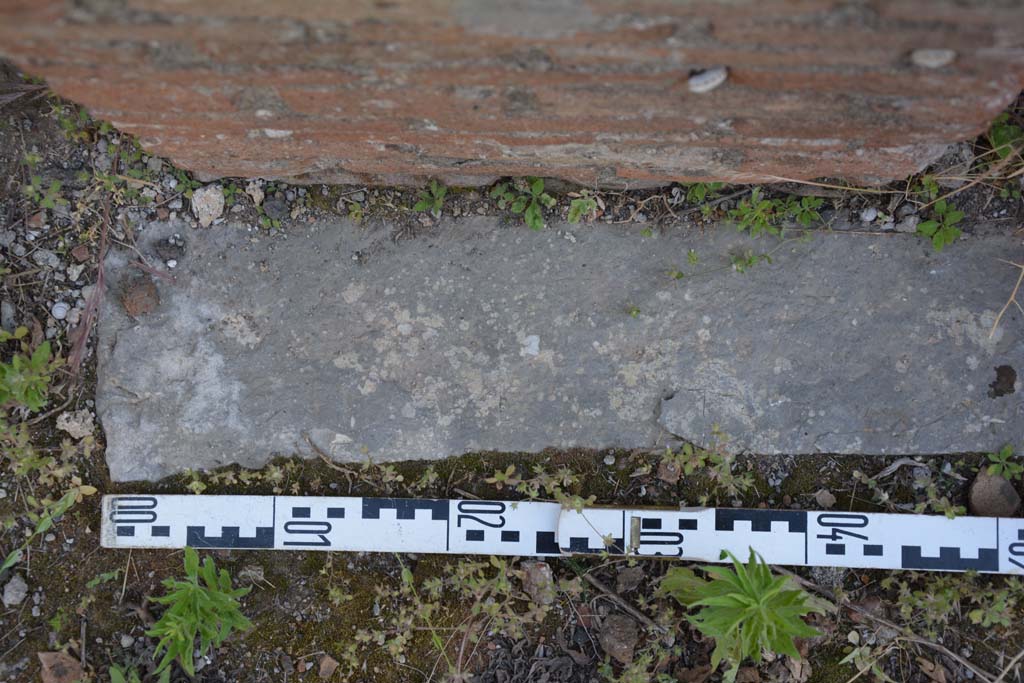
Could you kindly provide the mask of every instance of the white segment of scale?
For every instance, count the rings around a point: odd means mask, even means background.
[[[102,546],[110,548],[214,548],[439,553],[524,556],[599,554],[672,557],[717,563],[725,549],[744,560],[750,547],[772,564],[1024,574],[1024,519],[890,514],[720,508],[698,508],[682,510],[587,508],[580,512],[562,509],[558,503],[356,497],[117,495],[103,497]]]

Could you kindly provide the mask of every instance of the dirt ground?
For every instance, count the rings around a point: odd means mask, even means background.
[[[0,608],[0,681],[108,681],[110,666],[135,667],[144,681],[153,679],[155,639],[145,634],[163,608],[149,600],[162,593],[161,580],[182,574],[182,552],[114,551],[99,548],[99,496],[123,492],[429,496],[519,500],[524,494],[489,478],[512,465],[521,478],[542,485],[554,476],[570,495],[595,496],[597,504],[660,505],[700,504],[965,514],[968,488],[987,454],[905,459],[819,455],[775,457],[745,455],[681,475],[662,452],[552,451],[537,455],[477,453],[438,463],[333,466],[320,460],[281,460],[259,471],[198,472],[150,484],[112,484],[104,466],[102,429],[93,422],[95,372],[90,330],[103,249],[131,244],[133,223],[187,214],[194,182],[188,174],[146,154],[131,140],[26,82],[9,68],[0,71],[0,259],[4,326],[24,326],[32,350],[48,339],[62,366],[54,368],[47,405],[34,412],[8,404],[0,438],[0,558],[24,544],[23,558],[0,575],[0,588],[21,576],[28,588],[21,600]],[[241,607],[255,626],[197,661],[196,681],[317,681],[379,682],[447,680],[495,683],[621,681],[717,681],[722,673],[709,671],[712,644],[691,627],[681,606],[655,592],[670,563],[606,558],[548,559],[551,575],[530,560],[301,552],[216,551],[209,554],[241,585],[252,586]],[[806,588],[828,602],[829,609],[809,621],[822,635],[799,642],[802,661],[779,655],[740,669],[738,681],[842,682],[855,679],[921,682],[1022,680],[1024,584],[1015,578],[813,568],[794,572]],[[394,239],[412,239],[434,225],[429,212],[411,210],[420,196],[412,189],[258,184],[263,201],[254,202],[246,180],[228,180],[228,211],[270,238],[286,234],[291,223],[331,213],[394,225]],[[890,230],[885,213],[900,221],[932,181],[943,194],[986,172],[984,141],[956,150],[928,178],[914,177],[884,194],[822,186],[768,187],[770,196],[803,195],[824,198],[815,229]],[[717,188],[697,202],[682,188],[637,192],[592,192],[548,183],[557,204],[548,216],[566,216],[573,198],[596,198],[587,219],[622,222],[625,229],[691,229],[721,219],[749,188]],[[1024,218],[1019,179],[991,175],[950,197],[965,216],[964,230],[1019,230]],[[502,213],[513,224],[523,219],[499,208],[484,191],[452,189],[443,207],[446,214]],[[40,516],[69,490],[81,497],[51,528],[35,534]],[[40,653],[64,652],[76,666],[63,679],[41,669]],[[21,340],[2,344],[4,362],[18,353]],[[191,680],[177,667],[172,680]],[[1020,121],[1020,103],[1009,114]],[[868,208],[880,215],[863,221]]]

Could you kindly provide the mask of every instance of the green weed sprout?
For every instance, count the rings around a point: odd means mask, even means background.
[[[747,657],[760,663],[762,649],[800,659],[793,638],[818,636],[819,632],[805,624],[801,618],[810,613],[824,611],[805,590],[791,588],[789,577],[774,577],[767,565],[751,548],[748,563],[744,565],[728,552],[722,554],[730,558],[733,568],[725,566],[705,566],[700,569],[711,578],[700,578],[689,568],[671,568],[658,588],[661,594],[670,595],[690,610],[700,610],[686,617],[703,634],[714,639],[715,643],[711,664],[714,670],[724,661],[729,666],[722,680],[728,683],[734,682],[740,663]]]
[[[440,217],[443,205],[447,192],[447,188],[443,185],[439,184],[436,180],[431,180],[428,190],[418,190],[419,199],[413,207],[413,210],[419,212],[429,212],[436,217]]]
[[[200,569],[198,553],[193,549],[186,546],[184,561],[186,580],[169,578],[162,581],[168,593],[153,600],[168,607],[147,635],[160,638],[154,656],[164,655],[157,668],[156,673],[165,671],[176,658],[189,676],[195,676],[193,651],[196,635],[200,637],[199,656],[203,656],[213,646],[218,646],[235,630],[248,630],[253,624],[240,612],[238,599],[250,591],[252,587],[232,589],[229,573],[222,568],[218,574],[212,559],[207,557]]]

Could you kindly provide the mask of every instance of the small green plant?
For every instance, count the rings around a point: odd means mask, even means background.
[[[954,242],[961,234],[960,229],[956,227],[964,216],[963,212],[952,208],[945,200],[940,200],[934,203],[934,211],[936,218],[920,222],[917,227],[918,234],[931,239],[935,251],[940,252],[946,246]]]
[[[971,571],[963,574],[931,575],[910,572],[886,577],[879,582],[884,590],[896,590],[890,602],[896,607],[903,622],[919,633],[931,639],[940,638],[958,613],[966,612],[970,621],[985,628],[1000,627],[1010,629],[1018,621],[1015,617],[1024,598],[1024,583],[1017,576],[996,583]]]
[[[418,191],[419,200],[415,203],[413,210],[419,212],[429,212],[436,218],[440,217],[444,201],[448,190],[444,185],[440,184],[435,180],[431,180],[428,189]]]
[[[60,366],[61,360],[53,358],[49,342],[43,342],[30,354],[28,344],[22,340],[21,352],[14,355],[9,363],[0,362],[0,406],[11,403],[25,407],[32,411],[38,410],[46,404],[53,371]],[[0,330],[0,342],[24,339],[28,333],[28,328],[18,327],[13,334]]]
[[[194,179],[185,171],[180,169],[175,169],[175,177],[177,181],[176,189],[182,192],[183,196],[187,199],[191,199],[194,190],[200,188],[202,184]]]
[[[529,228],[538,231],[544,228],[543,208],[552,208],[557,201],[550,195],[544,191],[544,181],[540,178],[531,177],[526,180],[525,188],[521,188],[520,181],[512,183],[505,182],[497,184],[490,192],[490,197],[497,200],[498,207],[503,210],[508,208],[514,213],[523,215],[524,221]]]
[[[819,197],[806,196],[799,199],[793,196],[786,198],[785,212],[788,216],[792,216],[798,223],[805,227],[809,227],[813,222],[822,220],[819,211],[825,201]]]
[[[713,198],[725,184],[720,182],[704,183],[699,182],[686,186],[686,200],[692,204],[699,204],[703,202],[708,198]]]
[[[760,187],[756,187],[752,191],[750,196],[741,200],[736,209],[730,210],[730,216],[738,222],[737,227],[740,231],[748,230],[752,236],[757,236],[764,232],[774,235],[778,235],[779,231],[775,224],[778,220],[777,207],[773,201],[764,198]]]
[[[61,182],[56,180],[51,181],[48,188],[44,183],[40,175],[32,175],[29,184],[23,186],[22,190],[27,197],[41,208],[55,209],[57,205],[67,204],[67,201],[60,196]]]
[[[914,507],[915,513],[920,514],[929,511],[940,513],[951,519],[966,514],[966,507],[954,504],[948,495],[944,495],[943,490],[949,488],[943,485],[943,479],[946,478],[941,471],[927,467],[915,468],[914,488],[923,492],[924,500],[916,503]]]
[[[920,177],[916,190],[920,194],[928,201],[934,200],[939,194],[940,188],[934,176],[930,174],[925,174]]]
[[[594,504],[596,496],[592,495],[585,498],[572,493],[569,489],[577,489],[581,487],[580,477],[564,466],[553,473],[548,473],[541,464],[532,466],[533,477],[524,477],[519,474],[515,465],[509,465],[505,471],[496,470],[493,477],[486,478],[485,483],[492,484],[498,491],[506,487],[516,491],[531,500],[535,500],[545,495],[562,505],[563,509],[582,511],[583,508]]]
[[[222,192],[224,196],[226,206],[231,206],[235,204],[243,193],[241,189],[233,182],[229,182],[222,186]]]
[[[1022,198],[1022,194],[1021,190],[1014,187],[1004,187],[999,188],[999,197],[1002,199],[1013,199],[1018,200]]]
[[[110,683],[141,683],[141,679],[137,670],[133,667],[122,667],[115,664],[110,667],[109,671]]]
[[[94,578],[87,582],[86,587],[90,589],[95,588],[98,586],[118,579],[121,573],[121,569],[117,569],[109,572],[103,572],[95,576]]]
[[[196,635],[200,638],[199,656],[204,656],[211,646],[219,646],[235,630],[248,630],[253,624],[240,612],[238,599],[250,591],[251,587],[232,589],[229,573],[222,568],[218,573],[212,558],[206,557],[200,569],[198,553],[193,549],[186,546],[184,560],[185,580],[169,578],[162,582],[167,591],[165,595],[152,600],[168,607],[147,634],[159,638],[154,657],[164,653],[156,672],[164,672],[176,658],[188,676],[195,676],[193,652]]]
[[[753,237],[765,232],[777,236],[780,232],[778,225],[783,219],[790,218],[795,220],[804,227],[808,227],[815,221],[821,221],[819,210],[825,202],[822,198],[808,196],[799,198],[791,195],[783,199],[773,199],[765,198],[760,187],[756,187],[751,192],[750,196],[741,200],[737,207],[730,211],[730,217],[737,221],[738,230],[748,230]]]
[[[806,624],[801,618],[811,613],[824,611],[808,593],[792,586],[788,577],[774,577],[765,562],[751,548],[748,563],[744,565],[730,553],[724,552],[721,559],[730,558],[733,567],[705,566],[700,568],[709,578],[700,578],[689,568],[670,568],[658,589],[661,594],[671,596],[690,610],[700,610],[686,617],[701,633],[715,641],[711,664],[714,670],[724,661],[728,667],[723,677],[724,682],[733,683],[741,662],[747,658],[760,663],[762,650],[801,658],[792,639],[818,636],[819,632]]]
[[[68,140],[84,142],[88,141],[89,137],[88,127],[91,121],[89,114],[84,108],[67,107],[62,105],[52,105],[51,112],[55,117],[65,136]]]
[[[674,484],[683,476],[688,476],[700,472],[704,473],[712,487],[711,491],[699,496],[699,501],[702,506],[707,505],[714,498],[734,499],[749,490],[754,484],[753,475],[749,472],[733,472],[737,457],[730,452],[728,447],[729,437],[721,431],[717,425],[713,425],[711,438],[706,448],[699,448],[685,442],[677,452],[667,448],[660,460],[658,470],[659,479]]]
[[[869,672],[874,676],[875,681],[882,683],[896,683],[882,670],[880,662],[896,644],[890,643],[874,647],[861,643],[860,635],[855,629],[847,634],[847,641],[851,644],[843,650],[847,655],[838,663],[852,665],[858,670],[857,678]]]
[[[988,141],[996,155],[1001,159],[1005,159],[1015,152],[1020,152],[1024,144],[1024,129],[1010,121],[1009,113],[1003,113],[995,119],[987,134]]]
[[[1018,462],[1014,461],[1014,450],[1011,444],[1007,444],[996,453],[989,453],[987,457],[990,463],[987,467],[986,471],[989,475],[1003,477],[1009,481],[1020,480],[1024,471],[1024,466]]]
[[[742,253],[730,255],[730,260],[734,271],[738,273],[744,273],[749,269],[762,262],[772,263],[770,254],[758,254],[753,251],[748,249],[743,251]]]
[[[586,194],[581,196],[571,199],[567,218],[570,223],[577,224],[586,219],[592,219],[598,208],[598,201],[593,197]]]
[[[268,230],[271,229],[279,229],[281,226],[281,220],[270,217],[272,216],[267,215],[262,205],[256,207],[257,214],[259,215],[259,223],[261,227]]]
[[[97,490],[94,486],[81,485],[80,480],[74,479],[78,485],[68,491],[59,499],[55,501],[46,500],[38,501],[32,496],[27,496],[26,500],[32,508],[41,509],[40,514],[32,510],[26,513],[29,518],[35,525],[33,531],[27,536],[22,545],[9,553],[0,567],[0,574],[20,562],[25,551],[34,539],[46,533],[61,516],[84,497],[95,494]]]
[[[349,219],[358,224],[362,222],[364,215],[364,211],[362,205],[354,201],[346,200]]]
[[[129,666],[125,667],[115,664],[110,667],[109,671],[110,683],[143,683],[136,668]],[[165,669],[159,676],[157,683],[170,683],[170,669]]]

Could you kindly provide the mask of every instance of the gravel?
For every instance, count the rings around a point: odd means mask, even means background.
[[[716,66],[691,75],[688,80],[688,87],[690,91],[697,94],[710,92],[723,84],[728,78],[728,71],[727,67],[721,66]]]
[[[54,319],[59,320],[63,320],[67,317],[70,307],[66,302],[60,301],[54,304],[51,308],[51,314]]]
[[[202,227],[209,227],[215,219],[219,218],[223,213],[225,206],[223,191],[219,184],[212,184],[199,189],[195,190],[191,199],[192,211]]]
[[[7,583],[4,588],[2,596],[2,601],[5,607],[14,607],[21,604],[28,595],[28,587],[21,575],[15,574]]]
[[[910,57],[913,64],[924,68],[935,69],[946,66],[953,62],[957,57],[957,53],[955,50],[943,48],[935,49],[930,48],[928,49],[917,49],[912,52]]]

